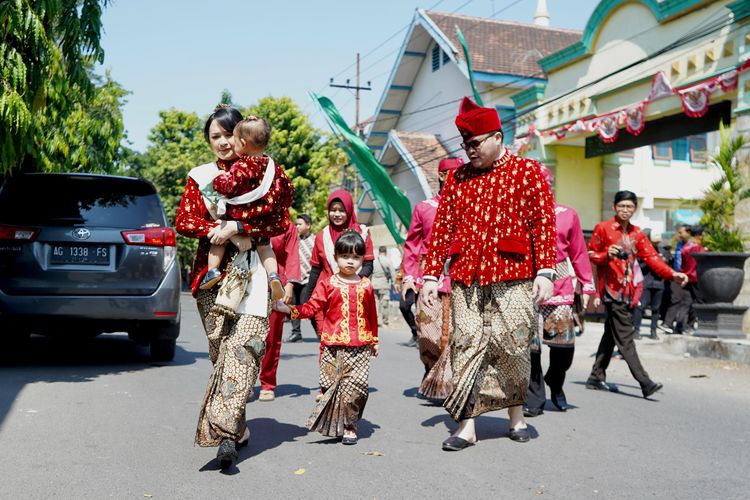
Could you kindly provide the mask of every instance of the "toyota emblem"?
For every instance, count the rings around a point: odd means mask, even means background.
[[[77,228],[72,231],[72,236],[76,239],[81,240],[85,240],[89,238],[91,234],[89,230],[85,228]]]

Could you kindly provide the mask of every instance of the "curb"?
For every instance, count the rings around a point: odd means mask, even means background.
[[[683,355],[686,353],[692,356],[705,357],[741,363],[750,365],[750,341],[742,339],[720,339],[703,338],[679,335],[661,335],[662,341],[661,345],[663,350],[674,354]]]

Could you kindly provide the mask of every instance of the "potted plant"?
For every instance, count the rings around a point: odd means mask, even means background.
[[[745,234],[735,223],[735,208],[740,201],[750,198],[750,190],[747,174],[747,164],[739,158],[739,153],[746,143],[746,139],[740,135],[732,136],[732,129],[720,127],[720,146],[717,154],[711,157],[710,162],[720,170],[721,176],[710,185],[699,205],[703,212],[701,224],[704,228],[703,244],[708,251],[693,254],[697,263],[698,285],[703,302],[694,306],[700,321],[699,335],[730,337],[742,337],[742,317],[747,307],[732,304],[744,284],[744,262],[750,254],[744,252]]]

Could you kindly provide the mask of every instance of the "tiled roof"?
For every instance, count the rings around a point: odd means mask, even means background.
[[[438,166],[441,159],[450,156],[449,152],[434,134],[419,133],[411,132],[395,131],[400,141],[411,155],[422,170],[433,193],[439,192]]]
[[[425,13],[450,40],[459,52],[459,58],[463,60],[463,53],[456,35],[456,24],[460,28],[466,40],[470,52],[473,71],[544,78],[541,68],[537,63],[538,60],[573,44],[581,39],[582,32],[575,30],[546,27],[526,23],[460,15],[431,11]]]

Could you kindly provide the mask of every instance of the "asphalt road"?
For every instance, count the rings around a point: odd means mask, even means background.
[[[528,420],[534,439],[522,445],[507,438],[507,412],[495,412],[477,418],[479,445],[457,453],[441,452],[440,444],[455,426],[442,408],[414,396],[422,373],[416,349],[404,346],[409,334],[403,328],[381,331],[382,352],[371,364],[371,393],[357,445],[348,448],[318,434],[309,434],[302,424],[312,408],[317,386],[317,344],[308,325],[305,342],[283,345],[276,402],[249,402],[247,416],[252,435],[250,445],[241,451],[238,466],[226,472],[217,471],[214,449],[192,446],[197,414],[210,370],[205,339],[191,298],[183,295],[183,326],[174,363],[150,365],[145,350],[132,346],[123,335],[106,335],[84,344],[33,337],[28,351],[0,353],[0,498],[270,498],[635,498],[748,498],[750,456],[748,422],[750,410],[750,367],[720,361],[685,358],[662,352],[657,342],[642,340],[638,345],[646,369],[666,388],[652,400],[644,400],[623,361],[613,361],[608,379],[620,385],[621,395],[585,390],[584,385],[602,327],[594,323],[580,340],[565,391],[573,408],[562,414],[550,406],[543,416]]]

